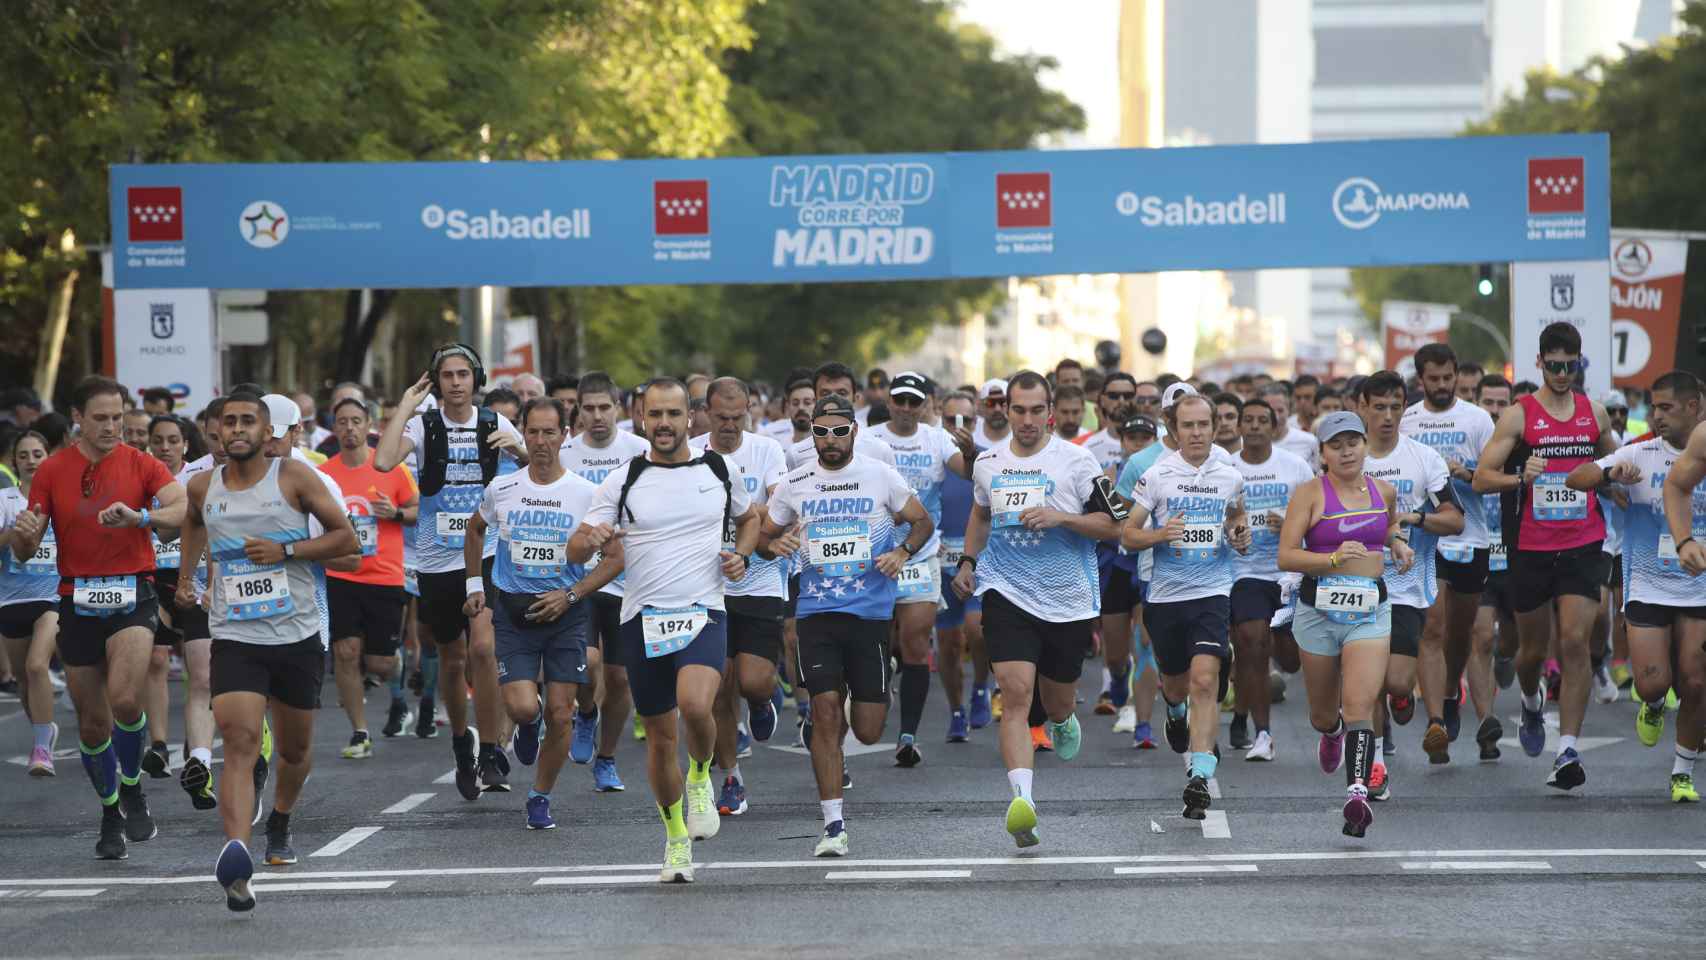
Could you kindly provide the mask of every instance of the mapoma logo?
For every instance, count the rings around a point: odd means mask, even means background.
[[[549,208],[530,214],[513,214],[492,209],[474,213],[458,208],[447,210],[435,203],[422,208],[421,219],[422,225],[431,230],[442,229],[449,240],[546,240],[585,239],[590,237],[590,210],[583,208],[576,208],[563,213],[555,213]]]
[[[1332,198],[1332,210],[1337,220],[1348,229],[1359,230],[1371,227],[1386,213],[1400,213],[1416,211],[1470,210],[1470,201],[1465,192],[1436,191],[1426,192],[1386,193],[1371,179],[1359,176],[1346,179],[1336,189]]]
[[[289,234],[290,221],[283,207],[275,202],[262,200],[249,203],[240,215],[238,226],[240,234],[250,245],[263,249],[268,249],[283,243]]]

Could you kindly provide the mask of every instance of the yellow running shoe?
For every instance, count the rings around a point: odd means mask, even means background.
[[[1638,709],[1635,719],[1635,728],[1640,742],[1647,747],[1653,747],[1660,741],[1665,725],[1665,711],[1662,706],[1655,710],[1650,704],[1642,703]]]
[[[274,752],[273,738],[268,717],[264,713],[260,740],[259,755],[262,759],[270,763],[273,758]]]
[[[1687,773],[1680,773],[1671,775],[1671,799],[1673,803],[1700,803],[1700,796],[1694,785],[1692,775]]]
[[[633,717],[633,738],[637,741],[646,741],[646,733],[643,720],[636,711]]]
[[[1022,849],[1034,846],[1040,843],[1038,832],[1038,818],[1033,804],[1022,797],[1014,797],[1009,806],[1005,822],[1007,832],[1012,835],[1017,846]]]

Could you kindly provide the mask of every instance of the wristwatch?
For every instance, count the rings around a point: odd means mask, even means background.
[[[581,599],[576,591],[571,587],[566,593],[568,603],[571,607],[580,601]]]
[[[915,556],[922,547],[915,547],[903,540],[900,547],[907,552],[909,556]]]
[[[282,546],[285,559],[288,560],[294,559],[296,551],[294,542],[286,542]]]

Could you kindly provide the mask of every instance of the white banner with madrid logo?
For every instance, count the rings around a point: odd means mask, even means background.
[[[113,323],[114,377],[139,397],[142,390],[151,387],[167,387],[174,396],[174,412],[191,417],[213,399],[218,367],[214,331],[212,294],[207,289],[118,289],[113,291]]]
[[[1385,301],[1382,305],[1382,327],[1385,350],[1385,368],[1393,370],[1407,378],[1415,373],[1414,353],[1429,343],[1443,343],[1448,341],[1450,318],[1456,308],[1451,305],[1400,301]]]
[[[1538,359],[1538,335],[1549,324],[1559,321],[1569,322],[1581,332],[1583,357],[1587,363],[1585,386],[1592,399],[1599,400],[1611,389],[1614,354],[1611,332],[1611,291],[1610,264],[1607,260],[1545,261],[1512,263],[1510,274],[1512,352],[1511,361],[1516,379],[1540,382]]]
[[[1647,387],[1660,376],[1673,369],[1687,263],[1688,239],[1660,238],[1612,232],[1611,274],[1613,377],[1617,385]]]

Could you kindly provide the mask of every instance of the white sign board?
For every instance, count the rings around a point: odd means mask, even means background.
[[[118,289],[113,291],[113,331],[116,379],[137,395],[145,388],[163,386],[173,391],[175,413],[193,416],[213,398],[217,376],[217,361],[214,340],[212,294],[207,289]]]
[[[1587,363],[1585,383],[1589,396],[1598,401],[1611,389],[1613,361],[1611,322],[1610,264],[1608,260],[1548,262],[1520,262],[1511,264],[1510,281],[1512,321],[1512,363],[1516,379],[1540,382],[1538,362],[1538,336],[1548,324],[1565,320],[1581,332],[1583,356]]]

